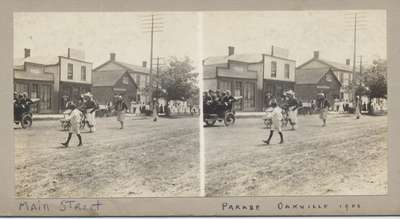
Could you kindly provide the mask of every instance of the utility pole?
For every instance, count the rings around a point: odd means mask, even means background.
[[[345,14],[345,16],[350,16],[346,18],[351,20],[351,29],[353,32],[353,59],[352,74],[352,78],[351,82],[352,86],[351,93],[352,99],[355,100],[355,96],[356,86],[355,88],[356,82],[356,70],[357,44],[357,37],[358,31],[363,29],[364,27],[365,29],[365,20],[361,20],[365,18],[365,17],[362,13],[358,12],[353,12],[355,13]]]
[[[363,74],[362,70],[362,66],[363,58],[362,60],[363,56],[359,56],[360,58],[359,74],[359,79],[358,77],[360,87],[362,84],[362,79],[361,81],[362,77],[362,72]]]
[[[158,81],[157,79],[156,84],[156,97],[158,101],[159,97],[159,88],[160,84],[158,83],[160,83],[159,78],[160,80],[159,76],[160,72],[160,67],[165,65],[165,61],[163,57],[161,57],[157,56],[156,61],[156,73]]]
[[[154,37],[154,33],[163,31],[163,25],[162,18],[158,15],[152,13],[152,14],[143,17],[145,18],[140,21],[142,21],[142,25],[145,33],[150,33],[150,63],[149,76],[150,94],[150,98],[153,98],[154,87],[153,74],[153,57]],[[151,99],[150,103],[150,107],[153,111],[154,113],[154,103],[153,99]]]
[[[356,60],[356,49],[357,31],[357,13],[355,13],[354,18],[354,33],[353,50],[353,60],[352,77],[352,93],[353,99],[355,96],[355,90],[356,90],[355,86],[356,82],[355,78]]]

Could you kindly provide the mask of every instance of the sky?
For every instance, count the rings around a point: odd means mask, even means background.
[[[289,50],[289,58],[296,60],[296,65],[299,65],[309,60],[313,55],[313,51],[318,50],[321,58],[342,63],[348,58],[353,59],[354,17],[350,16],[356,11],[345,11],[278,11],[246,12],[209,12],[203,16],[204,31],[204,56],[226,55],[228,52],[228,46],[235,46],[235,54],[246,53],[270,53],[272,45],[287,49]],[[357,11],[358,13],[360,27],[357,36],[357,56],[362,55],[364,63],[372,63],[373,60],[379,58],[386,58],[386,11],[382,10],[371,10],[367,11]]]
[[[201,60],[210,56],[227,56],[228,46],[235,46],[235,54],[248,53],[269,53],[272,45],[288,49],[290,58],[296,60],[297,66],[312,58],[313,51],[318,50],[321,58],[344,63],[347,58],[353,59],[353,30],[354,20],[351,15],[356,11],[345,11],[269,11],[165,12],[157,13],[162,19],[163,32],[155,33],[154,42],[154,57],[164,57],[175,56],[182,59],[186,56],[192,59],[196,70],[200,70]],[[38,12],[32,13],[19,12],[14,14],[14,58],[22,57],[24,48],[31,48],[31,56],[51,56],[66,55],[68,48],[83,50],[87,61],[93,62],[95,67],[107,61],[111,52],[116,53],[117,60],[139,65],[144,61],[149,62],[150,54],[150,33],[144,33],[141,22],[150,13],[124,12],[89,12],[71,13],[67,12],[45,13]],[[386,58],[386,10],[366,10],[358,12],[360,28],[357,37],[357,56],[362,55],[364,64],[370,64],[375,59]]]

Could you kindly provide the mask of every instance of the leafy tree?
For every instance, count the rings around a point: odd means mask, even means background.
[[[194,68],[192,65],[192,61],[186,56],[182,61],[175,57],[170,57],[167,66],[161,68],[159,75],[154,77],[155,82],[158,82],[159,86],[159,89],[154,89],[153,96],[157,95],[156,91],[160,97],[164,97],[167,101],[172,100],[179,100],[192,102],[194,104],[198,104],[199,90],[197,86],[197,81],[198,73],[193,73]]]
[[[372,65],[367,68],[366,71],[361,74],[359,80],[358,85],[356,88],[356,95],[362,96],[364,95],[369,97],[370,103],[373,98],[387,98],[387,64],[386,60],[378,59],[380,60],[374,60]],[[372,112],[372,108],[369,103],[368,109],[371,114]]]
[[[375,60],[373,61],[373,65],[366,69],[368,70],[362,74],[361,78],[361,82],[362,86],[367,90],[363,93],[366,95],[371,99],[374,98],[386,98],[387,96],[387,64],[386,60],[378,59],[380,60]],[[360,86],[358,90],[361,90]]]

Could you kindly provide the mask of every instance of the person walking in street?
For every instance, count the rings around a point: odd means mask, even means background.
[[[325,94],[324,93],[320,93],[321,97],[319,104],[320,114],[320,118],[323,122],[323,125],[321,126],[325,127],[326,125],[327,116],[329,107],[330,107],[330,104]]]
[[[125,116],[126,111],[128,108],[122,97],[123,96],[117,95],[116,97],[116,101],[114,105],[117,117],[117,121],[121,122],[120,123],[120,129],[122,129],[124,128],[124,124]]]
[[[361,105],[362,107],[361,98],[358,96],[356,96],[355,103],[355,109],[356,119],[360,119],[361,115]]]
[[[300,105],[298,100],[296,99],[295,94],[292,90],[291,90],[287,92],[288,100],[287,104],[288,106],[288,114],[290,123],[292,127],[292,130],[296,130],[297,120],[298,108]]]
[[[95,112],[98,107],[98,106],[90,93],[86,93],[84,96],[84,101],[85,99],[84,105],[84,109],[86,114],[86,118],[88,122],[89,132],[91,133],[96,131],[95,124],[96,126],[95,116]]]
[[[76,106],[74,103],[70,103],[69,106],[68,106],[71,111],[71,113],[67,116],[66,121],[68,121],[70,124],[68,135],[66,142],[62,143],[61,143],[64,147],[68,147],[70,140],[71,140],[72,134],[76,134],[78,138],[79,142],[80,143],[76,146],[82,146],[82,139],[80,133],[80,124],[82,113]]]
[[[155,98],[153,98],[153,120],[155,123],[158,119],[158,106],[159,108],[158,104],[158,100]]]
[[[282,109],[279,107],[278,106],[276,102],[272,102],[271,105],[271,106],[273,109],[271,113],[272,119],[272,124],[269,136],[267,140],[264,140],[262,141],[268,145],[270,144],[270,141],[274,133],[274,131],[278,131],[278,132],[280,136],[280,140],[279,144],[280,144],[284,143],[283,134],[282,135],[281,125],[281,121],[283,117],[282,114]]]

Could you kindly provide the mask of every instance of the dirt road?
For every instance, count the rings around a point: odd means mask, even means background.
[[[328,119],[328,126],[323,128],[317,115],[299,117],[299,129],[295,131],[284,131],[285,143],[279,146],[279,135],[275,133],[271,145],[262,144],[262,140],[267,138],[267,131],[264,127],[261,119],[238,119],[236,125],[229,127],[221,127],[205,128],[206,174],[206,196],[259,196],[282,195],[365,195],[386,194],[387,188],[387,116],[363,116],[360,120],[356,120],[354,116],[330,115]]]
[[[60,131],[59,121],[35,121],[32,128],[24,130],[20,129],[15,129],[16,171],[16,197],[52,198],[71,197],[150,197],[181,196],[197,196],[199,192],[199,124],[197,118],[161,119],[156,123],[149,120],[135,120],[127,119],[125,129],[120,130],[118,122],[113,118],[107,118],[97,119],[97,133],[82,133],[84,146],[76,148],[77,140],[73,135],[70,148],[64,149],[60,148],[60,142],[65,141],[67,133]]]

